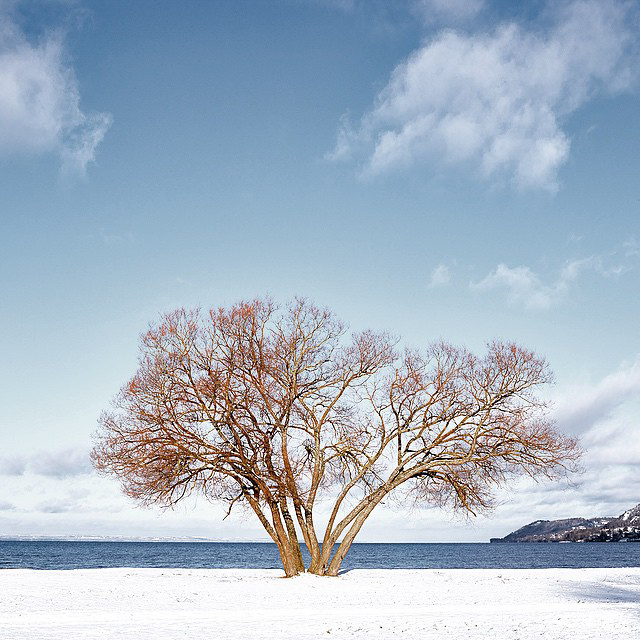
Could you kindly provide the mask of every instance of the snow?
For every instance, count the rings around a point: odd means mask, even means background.
[[[251,639],[390,638],[487,639],[491,638],[563,640],[573,636],[586,640],[640,637],[640,568],[615,569],[554,569],[526,570],[460,569],[444,570],[351,570],[334,579],[307,575],[285,580],[278,570],[97,569],[68,571],[0,570],[0,638],[10,640],[74,640],[115,639],[166,640],[216,638]]]

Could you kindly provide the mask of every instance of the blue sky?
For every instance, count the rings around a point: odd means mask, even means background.
[[[256,539],[260,526],[241,515],[221,523],[221,510],[201,503],[167,513],[134,509],[111,480],[95,477],[86,461],[97,417],[135,368],[138,335],[163,312],[179,306],[215,306],[266,293],[283,302],[299,294],[331,308],[354,328],[388,329],[418,348],[440,338],[478,350],[491,338],[514,339],[546,356],[557,376],[549,392],[560,427],[582,437],[586,471],[572,487],[522,483],[504,495],[495,516],[461,524],[432,509],[378,513],[361,535],[370,540],[484,540],[538,518],[617,514],[640,501],[640,301],[640,192],[639,13],[637,3],[599,0],[515,3],[451,0],[286,0],[229,2],[0,0],[0,269],[1,297],[0,535],[37,534],[190,535]]]

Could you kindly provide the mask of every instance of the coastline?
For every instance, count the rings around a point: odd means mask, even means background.
[[[0,637],[15,640],[81,640],[116,638],[156,639],[245,638],[296,638],[302,640],[321,637],[348,638],[420,638],[436,636],[441,640],[465,637],[479,638],[564,639],[575,635],[583,640],[602,638],[628,638],[640,634],[640,568],[584,569],[353,569],[334,579],[307,574],[287,580],[280,569],[118,569],[62,570],[3,569],[0,575]]]

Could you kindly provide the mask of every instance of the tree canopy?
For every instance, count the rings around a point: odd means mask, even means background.
[[[92,458],[98,471],[118,476],[126,494],[143,504],[174,505],[193,491],[232,507],[242,502],[255,512],[271,539],[277,544],[287,577],[305,571],[299,539],[305,542],[311,557],[309,572],[335,576],[352,542],[375,507],[392,493],[411,500],[475,513],[492,507],[495,489],[518,475],[557,477],[569,471],[579,454],[575,440],[557,432],[537,391],[552,378],[544,359],[512,343],[492,342],[482,357],[440,341],[424,351],[399,348],[398,341],[386,334],[369,331],[351,334],[333,314],[300,298],[282,309],[268,299],[258,299],[206,312],[180,309],[166,315],[141,337],[139,367],[114,400],[112,409],[101,415]],[[313,518],[321,498],[330,503],[327,525],[320,533]]]

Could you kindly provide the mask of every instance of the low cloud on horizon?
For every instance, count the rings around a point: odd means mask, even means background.
[[[32,453],[27,456],[0,457],[0,475],[9,476],[21,476],[28,473],[51,478],[61,479],[94,473],[89,456],[89,452],[83,449],[71,449],[67,448],[53,451],[44,451]]]

